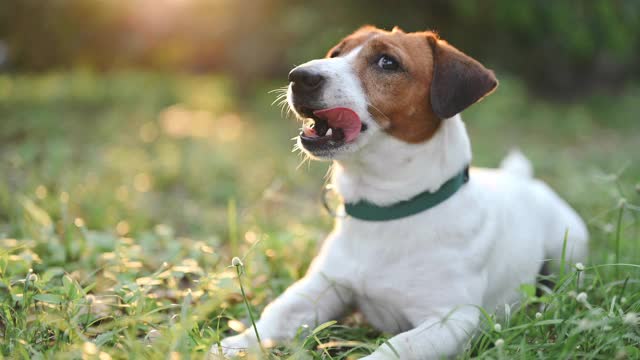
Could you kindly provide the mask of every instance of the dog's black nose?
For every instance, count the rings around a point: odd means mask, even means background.
[[[318,89],[321,87],[325,80],[324,76],[313,72],[307,69],[301,68],[294,68],[289,74],[288,78],[292,85],[292,91],[297,92],[308,93]]]

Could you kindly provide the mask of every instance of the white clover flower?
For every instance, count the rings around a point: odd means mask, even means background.
[[[620,300],[621,305],[622,304],[626,304],[627,303],[627,299],[626,297],[622,297]]]
[[[536,312],[535,315],[535,319],[538,320],[542,319],[543,317],[542,313],[538,312]]]
[[[240,258],[236,257],[235,256],[232,260],[232,266],[236,266],[235,267],[239,266],[243,266],[243,264]]]
[[[501,338],[495,341],[495,345],[498,349],[499,348],[503,347],[504,343],[504,340]]]
[[[576,270],[581,272],[584,271],[585,268],[584,265],[580,262],[576,263],[575,266]]]
[[[95,301],[95,296],[91,294],[89,294],[85,297],[85,301],[88,305],[92,305]]]
[[[611,233],[613,232],[615,228],[613,224],[611,223],[606,223],[603,227],[603,231],[606,233]]]
[[[28,276],[28,281],[31,282],[35,282],[39,279],[38,278],[37,274],[33,273],[30,273]]]
[[[630,312],[626,314],[625,314],[623,318],[623,323],[629,325],[634,326],[640,324],[640,318],[637,313]]]
[[[494,330],[497,332],[501,332],[502,328],[500,324],[498,323],[497,322],[494,326]]]
[[[576,297],[576,301],[582,303],[586,303],[587,301],[588,295],[584,292],[580,292]]]
[[[620,198],[618,202],[618,208],[623,208],[625,207],[627,203],[627,199],[625,198]]]

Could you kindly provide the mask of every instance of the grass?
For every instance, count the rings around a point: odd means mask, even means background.
[[[212,76],[165,76],[137,73],[103,75],[75,72],[35,76],[0,75],[0,358],[48,359],[201,358],[212,344],[248,325],[248,315],[230,259],[238,255],[244,264],[243,283],[248,303],[256,313],[304,273],[320,242],[331,228],[331,218],[324,213],[318,200],[327,164],[314,163],[297,168],[302,159],[290,152],[297,125],[281,118],[267,91],[281,83],[258,84],[255,93],[243,98],[233,96],[233,85],[224,78]],[[476,166],[495,166],[511,146],[518,145],[534,162],[537,176],[548,182],[584,216],[592,236],[590,260],[582,271],[574,268],[556,277],[556,292],[537,298],[533,286],[522,286],[524,306],[510,310],[504,320],[485,313],[482,329],[459,358],[632,359],[640,357],[640,224],[640,126],[638,122],[640,87],[630,87],[622,94],[596,96],[574,104],[550,104],[531,98],[516,80],[506,78],[497,93],[464,113],[472,139]],[[328,323],[315,329],[301,329],[295,342],[272,350],[274,358],[326,359],[354,359],[371,351],[389,336],[372,330],[358,314],[337,323]]]

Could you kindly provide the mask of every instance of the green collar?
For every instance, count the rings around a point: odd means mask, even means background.
[[[361,220],[372,221],[385,221],[398,219],[411,216],[434,207],[448,199],[458,191],[469,179],[468,165],[464,170],[455,175],[446,182],[435,192],[425,191],[408,200],[403,201],[387,206],[379,206],[366,201],[360,201],[356,203],[344,203],[345,212],[350,216]]]

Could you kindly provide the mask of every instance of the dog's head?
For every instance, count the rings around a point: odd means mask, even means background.
[[[299,146],[311,156],[322,159],[341,159],[362,149],[377,136],[390,136],[408,143],[421,143],[429,140],[438,129],[442,121],[452,117],[490,93],[498,84],[492,71],[488,70],[478,62],[450,45],[432,32],[406,33],[396,27],[390,32],[367,26],[346,37],[330,50],[324,59],[312,60],[293,69],[289,75],[288,101],[297,116],[306,122],[298,139]]]

